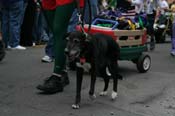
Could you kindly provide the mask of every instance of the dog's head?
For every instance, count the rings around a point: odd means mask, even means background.
[[[84,55],[87,48],[88,43],[87,39],[86,34],[83,33],[78,31],[74,31],[76,32],[72,32],[68,34],[66,38],[67,42],[67,45],[65,49],[65,52],[68,57],[69,61],[73,61],[78,58],[83,57],[83,55]]]

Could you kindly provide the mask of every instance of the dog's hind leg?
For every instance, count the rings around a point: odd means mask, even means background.
[[[109,69],[111,72],[113,80],[113,90],[111,96],[112,100],[115,100],[118,96],[117,92],[118,86],[118,64],[115,60],[115,62],[112,62],[109,67]]]
[[[81,97],[81,89],[83,77],[84,69],[80,67],[77,67],[76,73],[77,77],[76,80],[77,78],[76,83],[76,93],[75,104],[72,105],[72,108],[75,109],[79,109],[80,105]]]
[[[104,81],[104,88],[102,92],[101,91],[100,96],[106,96],[107,95],[107,91],[109,84],[110,78],[107,74],[106,70],[105,68],[102,72],[103,77]]]
[[[92,68],[91,66],[91,80],[90,85],[89,96],[91,100],[94,100],[96,97],[95,92],[94,94],[95,90],[96,76],[96,69],[94,64],[91,64]]]
[[[113,90],[111,96],[112,100],[114,100],[118,97],[117,90],[118,83],[118,79],[115,75],[113,78]]]

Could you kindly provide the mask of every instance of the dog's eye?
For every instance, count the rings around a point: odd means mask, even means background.
[[[68,41],[71,39],[68,37],[64,38]]]
[[[79,41],[79,39],[74,39],[74,41],[73,39],[74,43],[78,43]]]

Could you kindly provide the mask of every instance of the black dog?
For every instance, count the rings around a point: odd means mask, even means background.
[[[70,61],[76,60],[76,72],[77,76],[76,89],[76,97],[75,102],[76,103],[71,106],[75,109],[77,109],[81,106],[79,106],[81,98],[81,88],[83,75],[84,71],[90,69],[91,78],[90,89],[89,94],[92,99],[96,98],[95,94],[94,93],[95,86],[96,76],[99,75],[104,78],[105,85],[103,90],[104,91],[99,94],[103,96],[107,94],[107,92],[109,81],[112,76],[113,80],[113,86],[112,99],[115,99],[117,96],[117,92],[118,78],[122,78],[121,77],[118,73],[118,62],[120,51],[119,45],[111,37],[100,33],[91,35],[87,35],[81,32],[77,31],[69,34],[67,38],[67,46],[65,50],[69,60]]]

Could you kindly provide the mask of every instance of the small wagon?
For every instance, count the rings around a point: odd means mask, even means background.
[[[88,27],[89,27],[86,23],[84,26],[84,31],[92,34],[97,33],[102,33],[110,36],[119,44],[120,48],[120,60],[127,60],[131,61],[136,64],[137,68],[139,72],[143,73],[147,72],[150,68],[151,64],[151,59],[149,55],[145,53],[143,53],[147,51],[147,43],[146,45],[147,40],[147,36],[146,29],[140,30],[118,30],[114,27],[116,27],[118,22],[116,21],[100,19],[99,19],[92,23],[90,31],[88,31]],[[98,21],[104,21],[105,25],[109,24],[110,23],[109,27],[105,27],[97,25],[98,24],[94,23]],[[79,31],[81,27],[79,26],[77,28]]]

